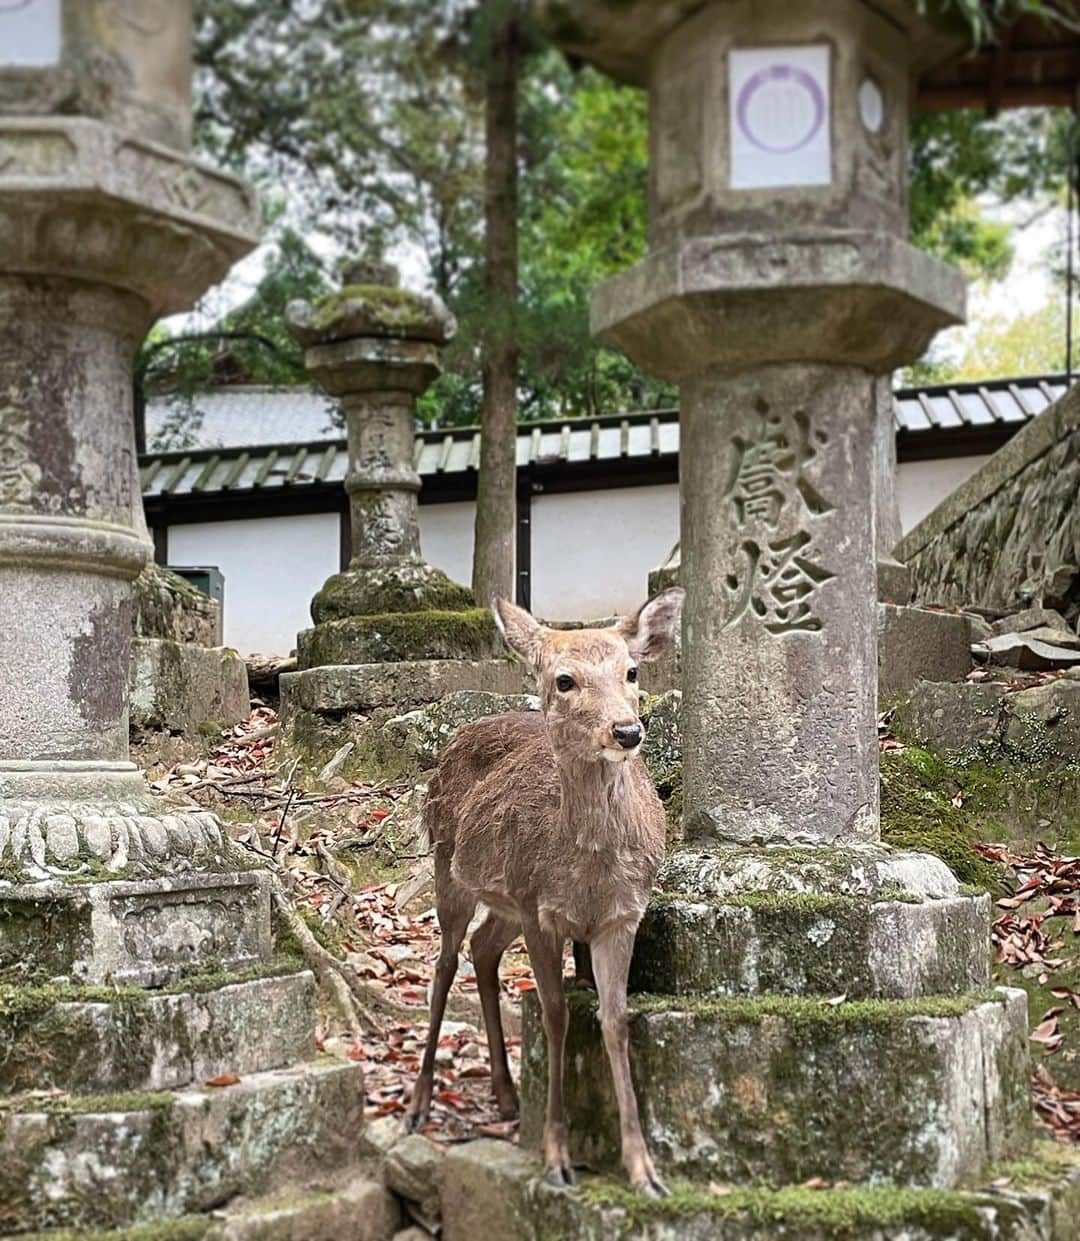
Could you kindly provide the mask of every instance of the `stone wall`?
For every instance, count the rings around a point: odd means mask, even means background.
[[[898,546],[897,556],[913,569],[917,599],[924,603],[971,606],[1005,612],[1036,598],[1075,619],[1080,610],[1080,406],[1080,387],[1076,387],[1022,430],[905,537]]]

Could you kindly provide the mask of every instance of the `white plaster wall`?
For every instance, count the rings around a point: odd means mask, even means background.
[[[988,455],[981,455],[900,463],[898,468],[896,488],[902,531],[907,533],[968,478],[988,459]]]
[[[532,607],[536,615],[553,620],[589,619],[629,611],[646,599],[649,572],[663,562],[679,537],[678,487],[674,485],[652,486],[601,490],[534,497],[532,511]]]
[[[255,652],[285,655],[295,648],[297,631],[311,626],[310,600],[327,578],[339,569],[340,529],[338,513],[326,513],[176,525],[168,529],[168,558],[171,565],[210,565],[219,567],[225,577],[224,642],[244,654]]]
[[[422,554],[427,562],[442,570],[453,580],[468,587],[471,583],[472,576],[475,506],[471,501],[420,505],[419,518]]]

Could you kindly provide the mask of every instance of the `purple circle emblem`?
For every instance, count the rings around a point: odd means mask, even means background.
[[[739,128],[750,143],[760,150],[776,154],[788,154],[805,147],[821,129],[825,116],[825,101],[820,86],[810,74],[793,66],[780,64],[759,70],[746,81],[739,93],[736,103],[736,114]],[[794,135],[792,140],[780,142],[767,140],[755,131],[749,110],[756,99],[768,98],[760,93],[783,84],[794,87],[809,104],[808,119],[801,132]]]

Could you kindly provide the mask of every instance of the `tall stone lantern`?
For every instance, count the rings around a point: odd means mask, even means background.
[[[349,463],[345,484],[350,509],[351,555],[347,567],[329,578],[310,604],[314,626],[297,635],[298,671],[281,677],[282,717],[287,738],[311,753],[341,746],[346,718],[384,708],[404,710],[460,690],[517,693],[524,689],[521,667],[506,659],[489,609],[476,606],[472,592],[423,559],[417,506],[422,482],[414,461],[417,400],[441,374],[440,350],[456,333],[456,321],[438,298],[400,288],[398,271],[381,261],[362,260],[345,268],[345,286],[311,304],[299,300],[287,307],[286,327],[305,350],[306,367],[314,380],[340,404],[347,431]]]
[[[938,858],[883,847],[878,823],[876,504],[881,376],[920,355],[938,330],[963,318],[963,278],[907,242],[907,132],[913,75],[947,46],[910,2],[846,0],[793,4],[786,0],[537,0],[536,11],[559,46],[649,93],[649,255],[592,293],[592,331],[681,388],[681,556],[686,598],[682,642],[685,841],[660,872],[666,897],[652,905],[639,934],[630,990],[653,993],[630,1027],[642,1110],[655,1158],[672,1175],[796,1185],[811,1176],[950,1187],[1027,1143],[1025,998],[1015,991],[987,1000],[989,898],[965,894]],[[580,1003],[570,1023],[570,1130],[584,1159],[603,1165],[619,1144],[596,1018]],[[526,1033],[523,1137],[535,1132],[541,1047]],[[975,1081],[953,1053],[966,1039],[994,1069]],[[828,1026],[826,998],[881,1002]]]
[[[0,5],[0,871],[7,877],[60,882],[69,877],[147,877],[228,863],[228,849],[213,815],[172,811],[149,795],[128,751],[128,665],[132,626],[131,585],[147,558],[146,541],[133,526],[135,458],[131,372],[135,350],[156,317],[188,308],[254,244],[259,223],[256,199],[248,185],[190,158],[191,0],[10,0]],[[91,944],[72,936],[61,973],[139,978],[168,971],[166,948],[154,969],[136,959],[141,948],[124,934],[101,957],[113,893],[107,884],[77,898],[63,885],[50,893],[84,911],[99,901]],[[197,941],[249,959],[259,954],[241,932],[249,917],[243,912],[217,945],[214,935]],[[27,948],[6,944],[0,931],[0,961]],[[237,890],[245,901],[252,885],[246,878]]]

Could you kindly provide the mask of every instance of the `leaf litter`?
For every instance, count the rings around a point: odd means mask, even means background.
[[[992,925],[991,936],[998,965],[1037,979],[1042,986],[1052,982],[1056,970],[1076,965],[1073,953],[1080,945],[1080,858],[1057,855],[1043,841],[1037,841],[1031,853],[1019,853],[1004,844],[985,843],[974,846],[978,855],[1011,871],[1010,892],[995,902],[1001,914]],[[1042,1051],[1043,1061],[1037,1065],[1031,1081],[1036,1116],[1060,1139],[1080,1143],[1080,1091],[1059,1087],[1044,1060],[1062,1052],[1067,1040],[1060,1020],[1070,1009],[1080,1011],[1080,994],[1070,985],[1049,986],[1050,994],[1057,1002],[1044,1012],[1029,1038]]]

